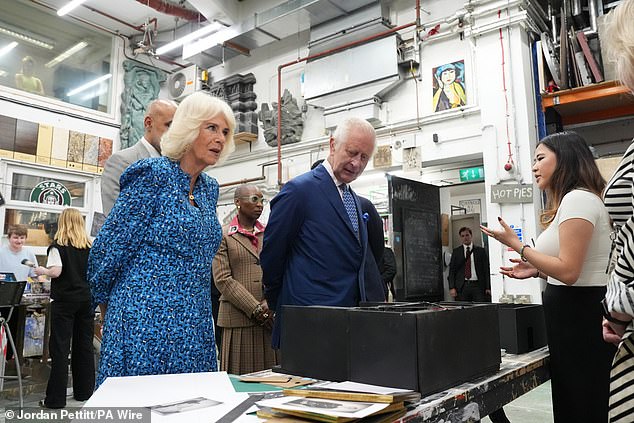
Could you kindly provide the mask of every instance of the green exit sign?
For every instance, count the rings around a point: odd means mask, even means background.
[[[484,179],[484,171],[483,167],[472,167],[474,168],[461,169],[459,170],[460,176],[460,181],[463,182],[482,180]]]

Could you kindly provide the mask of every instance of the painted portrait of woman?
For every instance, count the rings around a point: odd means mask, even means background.
[[[433,77],[433,110],[436,112],[461,107],[466,105],[466,94],[465,83],[464,60],[458,61],[442,65],[432,69]]]

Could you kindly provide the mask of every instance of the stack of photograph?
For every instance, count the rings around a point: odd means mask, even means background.
[[[292,389],[284,390],[284,396],[259,402],[260,409],[257,414],[259,418],[263,418],[270,422],[288,422],[311,421],[342,423],[357,421],[376,423],[387,422],[397,420],[406,413],[405,402],[418,400],[421,396],[413,391],[384,388],[384,392],[379,393],[361,392],[350,391],[348,387],[342,386],[343,390],[338,390],[334,387],[343,384],[331,384],[327,386],[322,385],[319,389]]]

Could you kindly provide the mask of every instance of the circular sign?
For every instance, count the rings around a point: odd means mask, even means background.
[[[71,206],[71,198],[70,193],[64,185],[58,182],[49,180],[38,183],[32,190],[30,194],[30,201],[43,204],[52,205]]]

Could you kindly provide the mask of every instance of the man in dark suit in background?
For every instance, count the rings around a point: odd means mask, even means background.
[[[144,137],[131,147],[122,150],[115,153],[106,161],[101,181],[101,191],[103,214],[107,216],[110,212],[120,192],[119,180],[123,172],[133,163],[144,158],[161,156],[160,142],[163,134],[168,130],[176,110],[176,103],[171,101],[158,99],[148,105],[144,118]]]
[[[490,293],[490,281],[489,260],[485,249],[481,247],[473,245],[472,240],[472,230],[468,227],[462,227],[459,231],[459,236],[463,244],[453,250],[449,267],[448,283],[451,297],[459,301],[463,301],[486,302]]]
[[[348,186],[362,173],[375,150],[376,136],[373,127],[364,119],[350,118],[341,123],[330,138],[330,152],[327,160],[316,168],[289,181],[271,202],[271,211],[260,257],[266,298],[270,309],[277,311],[273,333],[273,348],[280,348],[280,329],[283,322],[282,305],[295,305],[355,306],[367,299],[365,283],[365,262],[368,246],[368,233],[359,198]]]

